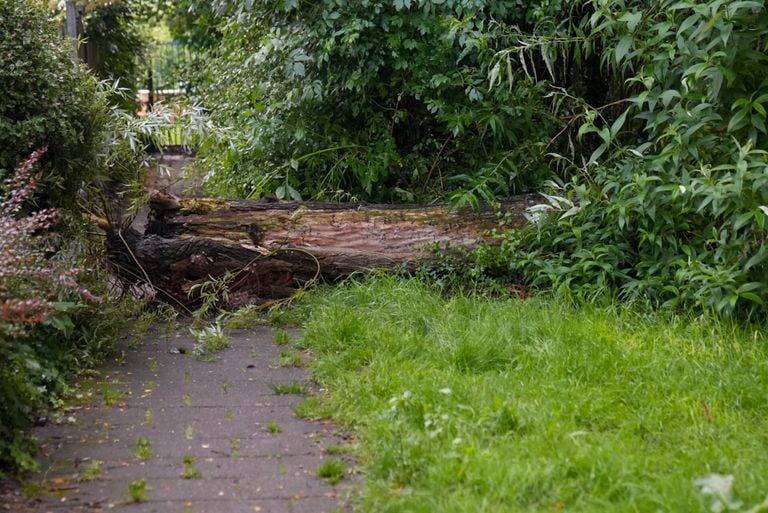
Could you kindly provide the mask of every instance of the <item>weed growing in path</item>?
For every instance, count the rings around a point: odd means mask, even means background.
[[[201,478],[202,476],[201,472],[195,468],[196,457],[192,455],[185,455],[183,459],[184,469],[181,475],[182,479],[194,479]]]
[[[229,438],[230,455],[232,458],[236,458],[239,456],[240,446],[240,440],[234,437]]]
[[[271,384],[271,388],[273,392],[278,395],[303,395],[307,393],[306,386],[301,383],[297,382],[290,382],[288,383],[275,383]]]
[[[266,426],[266,429],[268,433],[273,434],[277,434],[282,432],[282,428],[277,423],[273,422],[268,422]]]
[[[273,337],[274,343],[279,346],[283,346],[289,344],[291,340],[289,333],[283,330],[279,330],[274,332]]]
[[[43,481],[33,480],[26,480],[21,483],[21,490],[22,496],[28,499],[39,499],[45,497],[49,495],[48,489]]]
[[[342,480],[346,471],[346,467],[345,463],[337,459],[330,459],[322,462],[317,468],[316,472],[317,476],[325,480],[330,484],[334,485]]]
[[[97,479],[102,475],[103,471],[102,466],[103,462],[98,460],[94,460],[80,473],[79,480],[82,481],[91,481]]]
[[[301,367],[303,363],[302,357],[300,352],[293,350],[288,351],[284,351],[280,353],[280,363],[279,363],[281,367]]]
[[[338,444],[334,445],[330,445],[323,448],[324,452],[329,455],[338,455],[351,453],[353,450],[352,446],[345,444]]]
[[[296,405],[293,410],[296,415],[300,418],[308,420],[320,420],[329,418],[331,415],[329,408],[316,397],[308,397]]]
[[[145,460],[149,459],[153,456],[152,447],[151,449],[152,444],[151,440],[145,437],[140,436],[137,441],[134,451],[134,456],[141,460]]]
[[[119,402],[123,395],[121,391],[113,387],[107,383],[103,383],[101,389],[103,401],[105,406],[110,407],[114,406]]]
[[[192,353],[196,357],[200,359],[208,357],[214,353],[218,352],[231,346],[231,339],[220,324],[216,323],[198,328],[190,327],[189,331],[195,342]]]
[[[128,492],[129,502],[138,503],[145,502],[147,499],[147,494],[148,488],[146,479],[140,479],[129,482],[128,487]]]

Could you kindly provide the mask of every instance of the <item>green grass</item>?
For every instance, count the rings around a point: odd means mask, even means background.
[[[300,418],[308,420],[324,420],[330,418],[332,413],[329,409],[328,405],[316,397],[308,397],[297,404],[294,408],[294,413]]]
[[[80,481],[92,481],[97,479],[101,477],[103,473],[103,469],[102,467],[103,461],[95,460],[90,462],[86,468],[80,473],[79,478]]]
[[[272,390],[274,394],[279,395],[305,395],[307,392],[307,387],[303,384],[299,382],[295,382],[279,383],[274,383],[270,385]]]
[[[291,350],[287,351],[282,351],[280,354],[280,358],[279,365],[282,367],[300,367],[304,364],[301,353],[295,350]]]
[[[278,434],[282,432],[282,429],[280,425],[274,422],[269,422],[267,423],[266,428],[267,432],[271,434]]]
[[[274,332],[273,337],[274,342],[276,345],[283,346],[289,344],[291,340],[288,332],[283,330],[279,330]]]
[[[147,483],[145,479],[138,480],[132,481],[128,483],[128,492],[129,502],[137,503],[141,503],[147,501],[147,494],[148,488]]]
[[[490,301],[460,297],[447,300],[418,282],[381,278],[317,292],[303,303],[306,344],[316,355],[312,371],[327,390],[324,407],[353,431],[360,442],[358,454],[365,481],[359,512],[523,512],[563,510],[573,512],[709,512],[714,502],[695,485],[696,479],[713,474],[734,475],[733,494],[748,508],[762,501],[768,493],[768,348],[763,331],[710,320],[637,313],[630,310],[570,307],[548,299]]]
[[[184,467],[180,478],[187,479],[198,479],[202,477],[201,472],[195,468],[196,457],[193,455],[185,455],[183,458],[183,463]]]
[[[326,454],[331,455],[339,455],[348,454],[353,452],[353,447],[348,444],[335,444],[329,445],[324,447],[323,450]]]
[[[124,394],[119,390],[113,387],[108,383],[102,383],[101,390],[104,406],[111,407],[115,405],[120,401]]]
[[[331,484],[334,485],[342,480],[346,471],[346,464],[340,460],[336,459],[330,459],[324,461],[317,467],[316,472],[317,476]]]
[[[140,436],[137,440],[133,455],[140,460],[147,460],[153,457],[152,445],[152,441],[146,437]]]

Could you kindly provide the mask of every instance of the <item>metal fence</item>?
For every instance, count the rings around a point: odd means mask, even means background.
[[[184,77],[191,60],[191,55],[187,47],[180,43],[172,42],[154,43],[150,49],[146,58],[142,60],[142,65],[145,70],[145,88],[139,90],[138,95],[140,106],[140,115],[152,109],[153,104],[160,101],[168,102],[173,101],[173,98],[185,95],[188,88],[188,82]],[[164,130],[155,139],[154,144],[166,148],[180,148],[188,146],[182,128],[178,126]]]
[[[150,49],[146,62],[147,78],[146,88],[152,93],[169,95],[186,93],[187,81],[183,78],[185,69],[190,65],[191,57],[188,48],[179,42],[172,42],[154,43]]]

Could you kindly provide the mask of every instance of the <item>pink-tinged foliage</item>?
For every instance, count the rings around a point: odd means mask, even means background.
[[[47,257],[55,251],[49,231],[58,221],[58,212],[53,209],[46,209],[24,215],[21,210],[31,197],[42,176],[42,172],[35,172],[35,165],[48,149],[44,147],[31,154],[4,183],[7,194],[0,199],[0,325],[5,325],[6,330],[17,332],[25,327],[41,324],[47,321],[55,311],[54,301],[77,298],[92,302],[99,300],[88,291],[79,285],[75,279],[81,270]]]

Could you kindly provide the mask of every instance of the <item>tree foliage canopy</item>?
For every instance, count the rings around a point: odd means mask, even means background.
[[[485,267],[514,280],[589,296],[603,293],[670,306],[689,306],[722,312],[748,311],[768,301],[765,230],[768,202],[765,173],[768,138],[766,132],[768,13],[763,2],[712,0],[585,0],[536,2],[463,0],[296,1],[220,0],[205,12],[216,24],[216,37],[207,39],[211,60],[198,81],[198,93],[218,121],[232,128],[229,140],[201,152],[212,185],[222,193],[249,196],[425,201],[448,198],[456,205],[491,200],[526,188],[547,192],[548,202],[533,213],[539,220],[532,229],[506,235],[501,249]]]
[[[209,168],[218,170],[213,178],[220,190],[250,197],[274,193],[279,197],[356,198],[382,200],[432,199],[468,187],[488,198],[534,182],[545,167],[532,145],[546,136],[553,123],[542,103],[543,90],[538,84],[522,81],[507,88],[488,89],[487,75],[495,52],[480,35],[495,23],[530,24],[542,17],[547,1],[525,9],[519,1],[364,1],[280,2],[278,7],[271,1],[245,1],[220,2],[222,43],[214,53],[204,83],[203,98],[213,115],[234,128],[230,147],[205,153]]]

